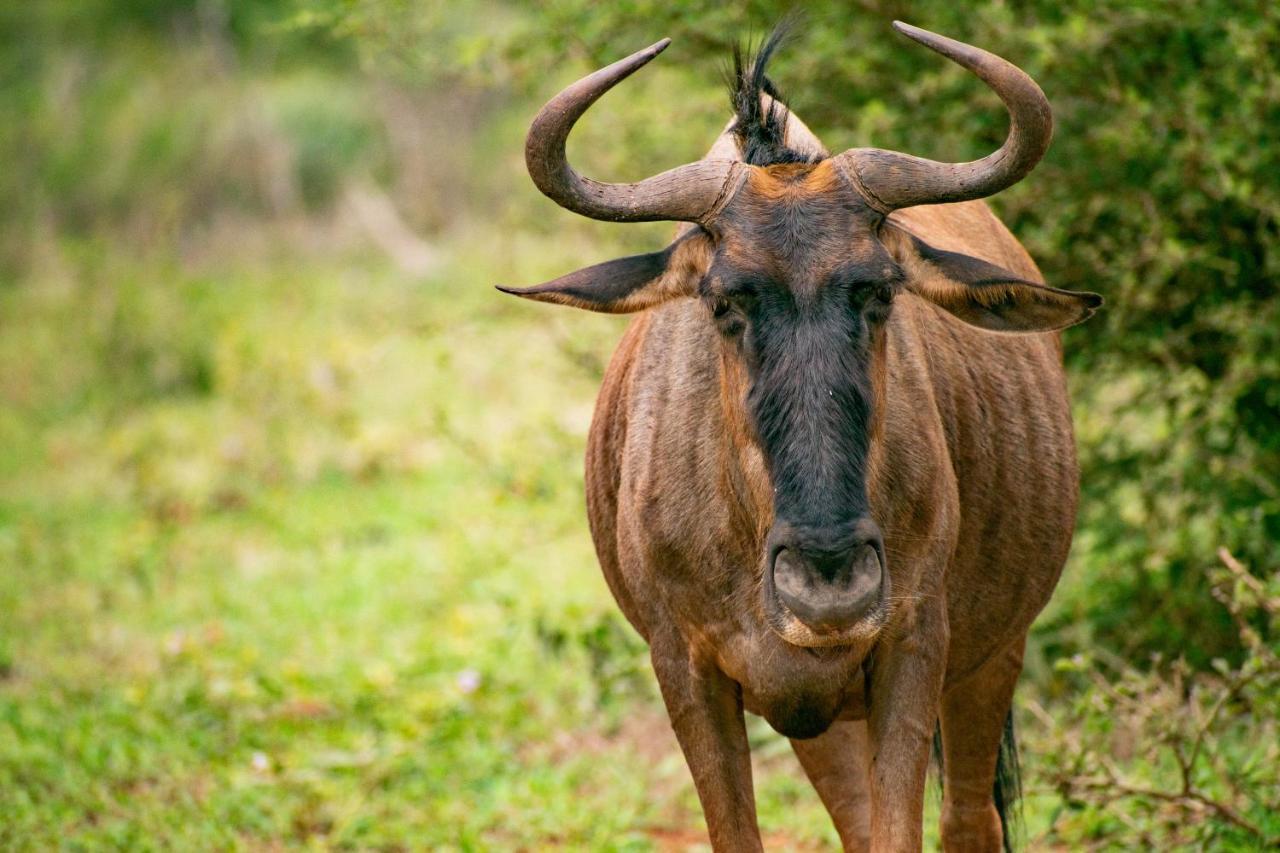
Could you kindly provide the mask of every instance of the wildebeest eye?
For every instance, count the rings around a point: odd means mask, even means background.
[[[888,289],[883,282],[872,280],[854,280],[846,283],[849,299],[856,304],[861,304],[870,299],[881,297],[882,293]]]
[[[749,279],[742,279],[726,283],[723,293],[724,297],[740,307],[746,307],[758,297],[758,285]]]
[[[886,267],[877,275],[854,275],[845,280],[850,300],[856,305],[865,305],[871,302],[876,302],[886,304],[892,301],[894,295],[902,280],[901,270],[894,267]]]
[[[877,324],[887,318],[896,290],[896,281],[879,280],[854,282],[849,285],[849,297],[851,309],[859,313],[869,322]]]
[[[878,282],[871,290],[871,297],[883,303],[888,303],[892,301],[895,290],[894,283],[888,282]]]
[[[731,338],[736,338],[746,329],[746,317],[740,307],[736,305],[734,301],[723,295],[715,295],[707,303],[716,327],[722,335]]]

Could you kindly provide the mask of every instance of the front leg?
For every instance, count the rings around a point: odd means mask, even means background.
[[[681,638],[668,636],[664,638],[654,637],[651,643],[651,658],[674,731],[686,757],[705,816],[713,849],[718,851],[762,851],[756,816],[749,748],[745,727],[740,687],[721,672],[712,661],[700,658]]]
[[[1025,643],[1025,635],[1007,649],[986,661],[978,670],[955,683],[948,683],[942,700],[941,721],[944,758],[944,795],[941,822],[943,849],[949,853],[996,853],[1002,849],[1004,829],[993,795],[999,755],[1016,683],[1021,670]]]
[[[871,780],[871,851],[921,851],[924,794],[932,740],[938,716],[948,640],[946,613],[940,597],[929,602],[877,648],[871,677],[869,729],[872,749]]]
[[[817,791],[832,818],[846,853],[862,853],[870,848],[870,824],[868,767],[869,757],[867,726],[864,720],[852,721],[837,721],[823,734],[808,740],[792,740],[791,744],[806,774]]]

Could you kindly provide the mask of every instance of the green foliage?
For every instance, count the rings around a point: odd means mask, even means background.
[[[333,201],[344,181],[385,171],[385,141],[368,89],[341,75],[323,74],[321,66],[288,64],[268,76],[255,73],[234,36],[235,15],[184,19],[179,8],[169,13],[194,31],[178,48],[131,25],[133,13],[151,22],[151,7],[164,4],[126,5],[117,18],[105,2],[89,8],[88,22],[98,13],[111,40],[83,39],[78,8],[40,4],[0,26],[0,114],[8,117],[0,123],[0,192],[9,200],[0,210],[0,277],[19,274],[45,259],[34,256],[42,244],[30,238],[50,232],[71,238],[127,239],[136,251],[148,251],[182,238],[227,216],[287,215],[303,207],[324,207]]]
[[[1045,756],[1045,788],[1058,796],[1051,839],[1073,848],[1100,841],[1109,849],[1270,849],[1280,842],[1280,654],[1259,635],[1259,624],[1273,634],[1280,629],[1280,576],[1260,580],[1223,549],[1218,553],[1226,568],[1214,573],[1214,594],[1232,623],[1247,654],[1239,666],[1217,659],[1211,673],[1192,671],[1182,660],[1156,674],[1082,655],[1060,663],[1059,670],[1081,675],[1072,703],[1073,727],[1048,725],[1038,729],[1032,746]]]

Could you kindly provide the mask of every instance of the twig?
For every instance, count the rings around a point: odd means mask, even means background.
[[[1193,803],[1217,813],[1222,818],[1269,844],[1272,840],[1261,829],[1230,806],[1215,800],[1194,789],[1185,793],[1174,793],[1133,785],[1117,778],[1109,778],[1105,780],[1073,780],[1081,789],[1115,793],[1125,796],[1152,799],[1187,807]]]

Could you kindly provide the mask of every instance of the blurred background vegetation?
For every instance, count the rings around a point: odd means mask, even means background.
[[[598,177],[630,180],[700,156],[728,117],[720,74],[733,41],[762,33],[787,10],[784,3],[360,0],[49,0],[0,8],[0,848],[386,847],[682,849],[702,843],[701,817],[638,640],[617,614],[593,560],[582,509],[581,453],[596,387],[624,321],[521,304],[493,293],[493,282],[527,283],[666,240],[670,225],[611,226],[573,218],[538,195],[522,171],[522,133],[536,106],[577,75],[668,35],[674,47],[599,106],[569,144],[574,161]],[[774,69],[793,106],[833,149],[866,143],[954,161],[982,155],[1002,140],[1006,121],[996,99],[971,77],[890,32],[894,17],[993,49],[1030,71],[1055,104],[1057,140],[1037,172],[991,202],[1057,286],[1103,292],[1108,309],[1065,337],[1085,480],[1079,531],[1062,587],[1035,629],[1018,703],[1027,776],[1025,841],[1034,849],[1257,849],[1280,840],[1280,166],[1280,10],[1266,2],[1026,2],[979,5],[869,1],[806,3],[806,24]],[[757,721],[751,729],[767,846],[829,848],[836,837],[784,744]]]

